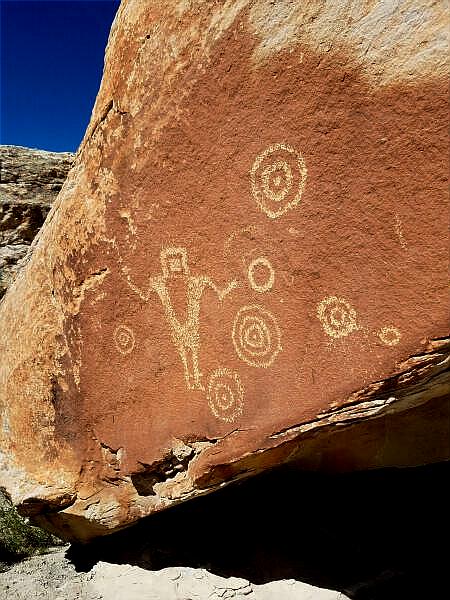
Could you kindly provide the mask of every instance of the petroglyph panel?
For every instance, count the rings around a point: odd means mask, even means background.
[[[250,171],[251,188],[252,194],[257,204],[269,218],[274,219],[279,217],[289,210],[299,204],[305,187],[307,176],[307,169],[303,156],[292,147],[282,142],[269,147],[257,157]]]
[[[266,368],[272,365],[282,348],[281,343],[281,333],[275,318],[268,310],[258,305],[243,306],[238,312],[234,320],[232,332],[232,339],[236,352],[240,359],[252,366]]]
[[[222,9],[244,3],[186,2],[182,20],[173,8],[181,3],[122,1],[108,46],[102,88],[76,162],[22,274],[0,304],[0,400],[11,432],[0,448],[20,475],[15,497],[30,498],[29,511],[38,504],[60,530],[80,535],[88,518],[93,520],[84,539],[122,527],[133,520],[289,458],[314,439],[313,468],[332,462],[332,469],[351,469],[359,461],[352,443],[332,449],[321,426],[323,414],[338,424],[354,411],[358,424],[370,413],[373,382],[392,381],[396,368],[414,355],[414,370],[433,343],[448,333],[448,224],[442,217],[447,199],[448,155],[447,149],[448,81],[435,79],[449,52],[429,55],[431,44],[409,44],[429,67],[419,78],[378,87],[347,44],[322,44],[327,35],[310,49],[302,34],[306,21],[288,8],[300,2],[261,2],[260,32],[250,27],[248,9]],[[395,9],[378,11],[377,30],[398,49],[399,64],[417,63],[417,55],[406,55],[391,31],[423,31],[448,37],[424,11],[403,10],[398,2]],[[157,495],[139,496],[129,477],[143,467],[159,471],[176,439],[195,445],[188,470],[159,482]],[[275,20],[300,33],[290,46],[255,63],[255,49],[272,39]],[[100,445],[124,450],[119,473],[104,465]],[[337,26],[329,3],[313,3],[313,13],[334,32]],[[340,12],[344,32],[349,17],[359,24],[370,7],[368,0],[356,15],[352,1]],[[374,403],[377,416],[395,407],[383,397]],[[415,373],[394,386],[392,397],[417,380]],[[383,79],[385,56],[370,68]],[[30,373],[37,373],[43,386],[30,386]],[[43,323],[52,325],[48,332],[32,335]],[[376,456],[385,451],[383,428]],[[85,506],[95,500],[98,519]],[[444,20],[443,2],[432,5]]]
[[[233,422],[242,413],[243,409],[244,390],[238,373],[226,368],[217,368],[210,376],[208,381],[207,396],[208,402],[212,412],[218,419],[227,422]]]

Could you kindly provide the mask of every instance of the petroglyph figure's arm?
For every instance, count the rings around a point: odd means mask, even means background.
[[[232,292],[232,290],[240,286],[240,282],[233,280],[229,283],[228,283],[226,287],[222,289],[215,285],[213,281],[208,278],[202,278],[202,283],[210,287],[215,291],[218,296],[221,302],[225,297]]]
[[[160,278],[156,277],[151,277],[149,280],[147,289],[143,290],[134,284],[130,277],[128,269],[124,267],[123,271],[126,276],[126,280],[128,285],[132,291],[136,293],[143,301],[147,302],[149,299],[152,292],[156,292],[159,281]]]

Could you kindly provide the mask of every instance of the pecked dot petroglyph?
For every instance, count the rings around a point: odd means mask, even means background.
[[[330,296],[322,300],[317,307],[317,316],[320,321],[325,332],[329,336],[335,338],[339,338],[347,336],[358,329],[356,311],[345,299],[334,296]]]
[[[273,364],[277,356],[282,349],[281,342],[281,333],[275,318],[268,310],[258,305],[243,306],[238,312],[234,320],[232,331],[232,339],[236,352],[240,359],[252,366],[266,368]]]
[[[302,155],[293,148],[286,144],[280,143],[271,146],[257,157],[250,171],[251,191],[254,199],[259,207],[269,218],[274,219],[279,217],[299,204],[305,187],[307,176],[307,169]]]
[[[243,406],[244,390],[238,373],[226,368],[219,368],[211,373],[208,383],[207,394],[208,403],[212,412],[217,418],[226,422],[232,422],[243,412]]]

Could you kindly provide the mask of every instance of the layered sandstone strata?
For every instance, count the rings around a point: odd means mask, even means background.
[[[90,123],[75,163],[36,244],[34,255],[0,305],[0,370],[2,481],[21,510],[69,539],[87,540],[130,524],[141,517],[291,459],[304,467],[340,470],[439,461],[448,458],[449,341],[448,336],[446,185],[448,166],[445,131],[447,112],[447,15],[441,3],[410,1],[395,4],[343,1],[334,4],[237,0],[221,3],[123,1],[118,12],[107,47],[104,76]]]
[[[25,259],[33,240],[41,227],[52,204],[63,184],[74,158],[72,153],[57,153],[15,146],[0,146],[0,299],[12,282]]]

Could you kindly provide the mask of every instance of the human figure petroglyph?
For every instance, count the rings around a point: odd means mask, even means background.
[[[221,301],[238,286],[238,282],[233,280],[221,290],[209,277],[202,275],[191,275],[188,263],[187,250],[182,247],[169,247],[161,250],[160,256],[162,269],[162,274],[150,278],[148,290],[144,294],[126,278],[131,288],[138,293],[141,298],[148,302],[152,291],[157,294],[163,306],[165,318],[169,326],[173,342],[183,363],[185,379],[188,389],[203,389],[199,364],[200,336],[199,332],[201,300],[204,290],[208,287],[213,290]],[[184,322],[179,319],[175,311],[169,287],[169,283],[174,280],[181,280],[185,286],[187,303],[186,308],[186,318]]]

